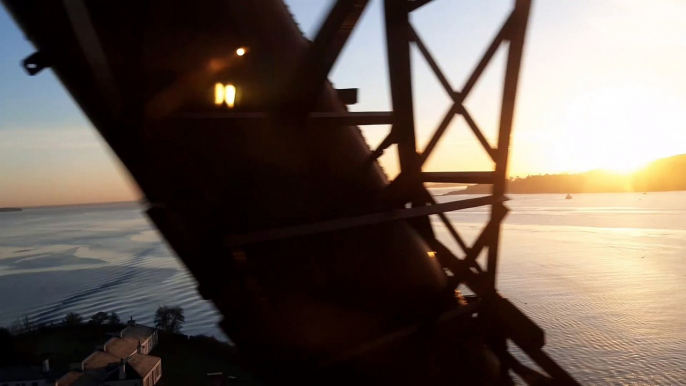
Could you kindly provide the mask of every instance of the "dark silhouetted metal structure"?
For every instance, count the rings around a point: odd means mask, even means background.
[[[577,384],[570,376],[543,352],[544,331],[496,291],[500,226],[507,213],[505,191],[507,163],[518,80],[531,0],[519,0],[461,90],[455,91],[410,23],[410,14],[430,0],[385,0],[384,7],[392,112],[348,112],[339,100],[356,101],[355,90],[333,90],[326,78],[366,6],[366,0],[336,0],[312,44],[306,43],[280,0],[182,2],[87,0],[2,0],[39,51],[23,63],[32,76],[45,67],[51,67],[138,182],[148,201],[148,214],[199,282],[199,291],[225,315],[222,327],[243,353],[248,365],[269,383],[287,383],[297,376],[300,383],[368,383],[377,382],[453,384],[510,384],[510,369],[529,383]],[[418,153],[415,134],[410,49],[415,44],[454,103],[424,150]],[[422,166],[455,116],[461,114],[495,164],[495,171],[422,172]],[[491,147],[463,104],[494,54],[503,45],[508,50],[497,147]],[[473,245],[466,245],[444,213],[479,206],[491,206],[490,220]],[[492,184],[491,196],[437,204],[425,186],[427,182]],[[243,93],[234,112],[210,104],[207,92],[215,82],[234,81]],[[391,124],[393,129],[377,150],[369,151],[355,125]],[[375,161],[391,145],[397,145],[401,173],[388,183]],[[435,238],[428,216],[438,215],[463,252],[459,258]],[[548,376],[526,367],[507,351],[507,340],[519,346]],[[463,283],[476,295],[464,298],[454,291]],[[249,54],[239,59],[230,53],[238,47],[249,46]],[[483,250],[488,250],[485,268],[476,261]]]

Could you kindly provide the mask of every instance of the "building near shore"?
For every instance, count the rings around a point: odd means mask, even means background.
[[[161,358],[147,354],[157,345],[157,330],[147,326],[136,324],[132,318],[125,328],[112,336],[95,351],[79,363],[72,364],[70,371],[57,380],[54,386],[153,386],[158,383],[162,375],[162,367]]]

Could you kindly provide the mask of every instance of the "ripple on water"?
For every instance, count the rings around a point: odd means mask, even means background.
[[[546,351],[584,384],[601,385],[686,385],[686,258],[686,216],[673,216],[684,211],[679,202],[686,202],[686,194],[650,194],[644,201],[638,201],[630,195],[582,195],[570,203],[555,195],[517,196],[507,204],[513,209],[506,221],[499,271],[499,290],[546,330]],[[199,297],[194,279],[168,249],[133,204],[82,209],[31,209],[9,223],[0,219],[0,259],[36,254],[57,258],[66,251],[78,251],[78,257],[104,260],[97,269],[75,266],[28,269],[12,272],[0,267],[0,293],[13,295],[0,297],[0,325],[7,325],[24,313],[41,322],[59,321],[67,312],[78,312],[87,317],[99,311],[117,312],[123,320],[132,317],[141,323],[152,324],[155,310],[160,305],[181,305],[186,313],[185,333],[224,336],[216,326],[221,317],[212,305]],[[467,240],[475,240],[488,213],[480,209],[449,214]],[[436,233],[447,243],[446,229],[438,224]]]

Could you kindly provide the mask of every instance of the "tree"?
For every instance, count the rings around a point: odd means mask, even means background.
[[[92,324],[101,325],[108,321],[109,319],[109,315],[105,312],[100,311],[95,314],[91,317],[90,322]]]
[[[82,323],[83,318],[77,313],[72,312],[72,313],[67,314],[63,320],[63,324],[68,325],[77,325]]]
[[[24,333],[31,331],[33,327],[32,323],[27,315],[23,315],[20,319],[15,320],[12,324],[10,328],[11,332],[16,335]]]
[[[111,312],[108,317],[108,324],[113,325],[117,325],[121,324],[121,321],[119,317],[115,312]]]
[[[172,307],[164,306],[160,306],[156,312],[154,320],[156,327],[164,331],[174,333],[179,333],[183,324],[185,321],[185,317],[182,308],[178,306]]]

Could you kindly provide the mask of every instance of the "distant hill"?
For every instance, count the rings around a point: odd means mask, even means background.
[[[604,193],[669,191],[686,190],[686,154],[682,154],[657,160],[652,162],[643,168],[631,174],[623,175],[604,170],[597,170],[576,174],[552,174],[528,176],[523,178],[510,178],[508,182],[507,193],[520,193],[524,194],[545,193]],[[491,185],[470,185],[466,189],[449,192],[445,195],[468,194],[487,194],[491,192]]]

